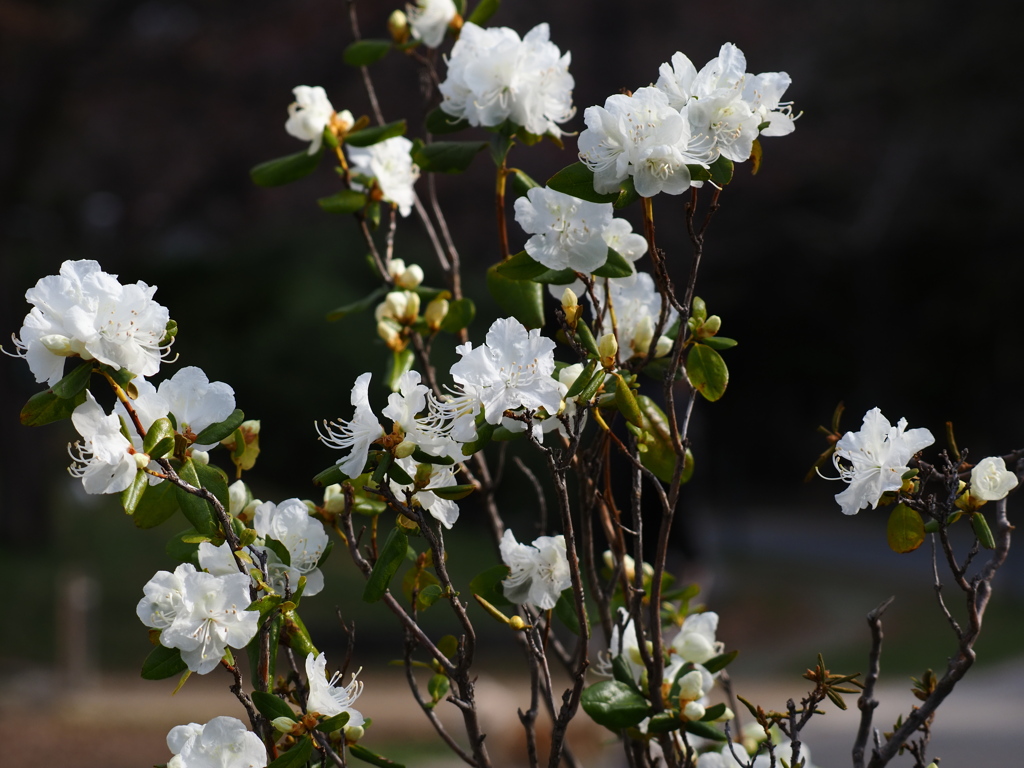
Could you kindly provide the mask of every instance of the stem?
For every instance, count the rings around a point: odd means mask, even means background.
[[[497,170],[495,189],[495,208],[501,259],[504,261],[510,258],[505,210],[506,172],[507,168],[504,157],[501,164]]]

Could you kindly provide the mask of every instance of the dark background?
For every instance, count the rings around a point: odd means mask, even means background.
[[[764,508],[824,517],[839,516],[831,484],[799,482],[825,444],[815,432],[842,399],[849,406],[842,428],[854,429],[872,406],[941,435],[947,419],[976,458],[1020,447],[1024,420],[1020,339],[1019,74],[1007,57],[1021,27],[1021,12],[995,0],[961,4],[925,2],[628,3],[594,0],[584,3],[507,2],[492,21],[521,32],[546,19],[554,43],[571,52],[577,114],[565,129],[581,131],[583,110],[622,89],[656,81],[658,65],[681,49],[700,67],[728,40],[743,48],[751,71],[786,70],[794,81],[786,96],[804,113],[790,137],[764,139],[765,161],[756,178],[742,165],[710,228],[699,292],[740,345],[726,354],[733,381],[719,404],[699,403],[693,432],[698,469],[687,499],[699,531],[757,517]],[[263,423],[263,455],[249,480],[260,498],[318,497],[308,478],[337,458],[314,441],[313,420],[350,416],[349,393],[354,376],[384,359],[367,316],[329,325],[323,315],[374,287],[353,221],[322,213],[313,201],[339,188],[326,164],[310,179],[279,189],[256,189],[247,178],[251,165],[302,149],[282,128],[295,84],[324,85],[335,108],[370,113],[359,75],[340,58],[352,35],[340,0],[181,2],[0,1],[0,330],[17,333],[27,308],[22,293],[66,259],[94,258],[125,282],[148,281],[180,325],[179,365],[195,364],[234,387],[239,407]],[[95,511],[62,473],[71,428],[65,424],[30,430],[17,424],[17,408],[38,389],[23,362],[1,363],[0,556],[50,555],[72,509],[83,508],[91,526],[116,517],[116,503]],[[482,153],[466,178],[441,177],[437,184],[467,270],[468,290],[482,297],[482,271],[498,258],[490,200],[494,172]],[[412,136],[423,113],[413,61],[394,53],[372,68],[388,120],[408,116]],[[689,264],[680,197],[656,200],[659,243],[682,275]],[[541,180],[574,159],[574,139],[565,150],[516,148],[510,160]],[[399,226],[397,255],[430,268],[420,224],[412,216]],[[362,3],[363,35],[381,38],[391,3]],[[480,317],[469,331],[480,341],[490,318]],[[884,516],[874,517],[875,539],[884,535]],[[72,559],[83,552],[79,543],[61,550]],[[524,240],[512,221],[513,249]],[[728,536],[756,536],[739,525]]]

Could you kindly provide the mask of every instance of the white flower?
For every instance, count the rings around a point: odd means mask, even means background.
[[[609,653],[612,658],[622,656],[635,682],[641,685],[645,685],[647,671],[642,658],[633,620],[625,609],[619,608],[616,621],[613,627],[609,645]]]
[[[592,273],[607,261],[608,246],[603,237],[613,218],[612,205],[592,203],[545,187],[534,187],[528,191],[527,196],[518,198],[514,204],[516,220],[526,232],[533,235],[526,243],[525,250],[533,259],[553,270],[571,269],[578,272]]]
[[[633,232],[629,222],[620,218],[614,218],[602,233],[602,237],[608,247],[617,252],[630,262],[634,262],[640,259],[647,251],[647,238]]]
[[[249,545],[249,550],[262,557],[266,557],[267,579],[269,586],[279,595],[284,595],[288,592],[294,593],[302,574],[295,568],[284,563],[273,549],[258,544]],[[216,547],[208,542],[201,542],[199,546],[198,557],[201,568],[215,576],[228,576],[239,572],[230,544],[226,542]],[[309,581],[303,595],[309,594]],[[320,589],[323,585],[322,575],[319,580]]]
[[[988,457],[979,462],[971,471],[970,486],[970,494],[972,498],[984,501],[996,501],[1002,499],[1014,488],[1018,485],[1018,479],[1014,473],[1006,469],[1004,460],[1000,457]]]
[[[178,566],[173,573],[165,571],[158,571],[144,587],[144,597],[137,605],[136,614],[145,626],[162,630],[170,626],[184,606],[184,580],[188,575],[196,572],[195,567],[187,562]]]
[[[412,500],[443,524],[446,528],[450,529],[459,517],[459,507],[455,501],[442,498],[429,490],[419,490],[412,495]],[[453,467],[441,465],[430,465],[431,471],[426,488],[442,488],[457,485]],[[396,461],[411,477],[415,477],[419,465],[413,458],[401,458]],[[391,486],[393,490],[399,498],[404,498],[404,491],[412,486],[403,486],[392,481]]]
[[[156,289],[142,282],[121,286],[116,276],[103,272],[95,260],[64,261],[58,275],[41,278],[24,296],[33,307],[26,317],[19,338],[14,339],[18,354],[26,359],[37,381],[54,385],[62,378],[65,357],[77,356],[84,360],[97,360],[116,369],[124,368],[140,376],[149,376],[156,373],[166,347],[160,347],[169,318],[168,310],[152,299]]]
[[[131,442],[121,433],[121,422],[116,414],[106,414],[90,392],[86,390],[86,401],[77,407],[71,417],[74,427],[82,437],[69,452],[76,463],[68,469],[74,477],[82,479],[84,490],[90,494],[105,494],[123,491],[131,485],[139,468]]]
[[[702,665],[722,651],[721,644],[716,641],[715,636],[719,618],[717,613],[709,611],[690,615],[684,621],[679,633],[673,640],[671,644],[672,650],[684,661]]]
[[[415,264],[406,265],[403,259],[392,259],[388,265],[388,272],[398,288],[409,290],[414,289],[421,284],[424,278],[424,274],[422,268]]]
[[[540,536],[530,545],[518,543],[510,529],[506,529],[500,544],[500,553],[503,561],[510,569],[510,574],[502,583],[505,597],[515,604],[530,604],[541,610],[553,609],[562,592],[571,585],[571,580],[564,536]]]
[[[648,273],[638,272],[630,277],[607,279],[604,286],[598,285],[595,292],[602,305],[602,326],[608,332],[612,327],[610,304],[615,316],[618,346],[623,359],[638,355],[646,355],[651,343],[662,304],[661,296],[656,289],[652,278]],[[656,356],[667,353],[671,343],[669,339],[663,335],[659,340]],[[670,308],[664,330],[669,330],[679,315],[674,308]],[[592,301],[590,301],[592,311],[596,314]]]
[[[204,725],[193,723],[172,728],[167,737],[167,746],[174,755],[167,763],[167,768],[264,768],[267,764],[267,751],[258,735],[247,730],[242,722],[233,717],[222,716],[214,718]]]
[[[562,134],[557,124],[570,119],[574,112],[571,93],[575,81],[568,72],[570,53],[563,55],[550,40],[548,24],[539,24],[521,40],[514,30],[504,27],[484,29],[468,21],[463,27],[449,57],[447,78],[438,86],[443,98],[440,108],[450,115],[467,120],[471,125],[496,126],[508,120],[535,135]]]
[[[403,136],[396,136],[366,147],[346,146],[354,172],[375,178],[384,200],[397,206],[401,215],[406,218],[411,212],[415,197],[413,186],[420,174],[419,167],[413,163],[411,154],[412,142]],[[353,189],[363,190],[363,186],[353,182]]]
[[[288,108],[289,117],[284,127],[287,133],[301,140],[311,141],[307,154],[313,155],[321,148],[324,130],[328,126],[335,111],[327,97],[325,90],[319,86],[312,87],[301,85],[293,89],[295,100]]]
[[[246,610],[250,603],[250,578],[247,574],[237,573],[225,576],[216,576],[203,572],[185,573],[182,582],[182,602],[172,623],[161,632],[160,643],[169,648],[178,648],[189,669],[200,674],[206,674],[217,666],[224,655],[225,647],[244,648],[255,635],[258,627],[259,612]]]
[[[450,372],[465,393],[478,400],[484,409],[486,421],[492,424],[499,424],[504,411],[522,407],[532,411],[542,407],[550,414],[558,413],[564,388],[552,375],[554,368],[554,342],[540,335],[540,331],[536,329],[529,331],[515,318],[500,318],[493,323],[487,334],[485,344],[474,349],[470,342],[455,348],[462,358],[451,367]]]
[[[264,502],[255,511],[254,527],[258,535],[265,538],[269,537],[281,543],[288,552],[291,568],[306,578],[305,596],[315,595],[323,589],[324,577],[318,566],[329,542],[329,538],[321,522],[310,516],[307,505],[296,497],[276,505],[272,502]],[[297,586],[297,577],[293,577],[290,586],[293,591]]]
[[[332,423],[324,422],[326,434],[316,427],[321,440],[330,447],[342,450],[349,449],[349,454],[336,462],[345,475],[352,478],[360,475],[367,460],[370,445],[385,434],[369,404],[368,397],[368,389],[371,373],[364,373],[357,378],[351,393],[351,403],[356,409],[353,419],[347,422],[342,420]]]
[[[337,687],[341,674],[336,672],[328,681],[326,674],[326,656],[322,653],[317,656],[309,652],[305,662],[305,670],[309,685],[309,694],[307,700],[307,710],[329,718],[347,711],[350,716],[345,728],[363,726],[364,718],[360,712],[351,707],[363,690],[363,682],[357,681],[354,673],[348,686]]]
[[[176,418],[178,433],[185,434],[189,431],[196,435],[210,425],[225,420],[235,409],[234,391],[228,384],[221,382],[210,382],[207,376],[200,368],[191,366],[180,369],[173,377],[160,383],[157,391],[166,402],[168,409]],[[205,445],[196,444],[195,449],[207,451],[215,446],[211,444]]]
[[[421,41],[426,47],[435,48],[441,44],[450,23],[457,14],[457,10],[453,0],[417,0],[416,4],[406,4],[408,20],[414,38]]]
[[[587,126],[578,139],[579,157],[594,173],[594,191],[605,193],[616,191],[623,180],[632,175],[637,193],[644,197],[651,197],[657,193],[680,194],[691,186],[691,177],[687,164],[708,165],[718,157],[712,138],[692,128],[687,106],[678,111],[670,105],[667,95],[653,86],[639,89],[630,96],[615,93],[606,100],[604,107],[592,106],[585,111],[584,120]]]
[[[884,493],[898,490],[903,484],[902,475],[908,471],[908,463],[913,455],[934,442],[932,434],[925,427],[906,431],[907,423],[902,417],[894,428],[877,407],[865,413],[860,432],[848,432],[837,442],[833,460],[842,480],[849,484],[849,488],[835,496],[844,514],[851,515],[868,506],[876,508]],[[839,463],[847,461],[849,466]]]
[[[732,744],[738,759],[733,754],[728,743],[722,748],[721,753],[713,752],[707,752],[700,755],[697,761],[697,768],[749,768],[768,768],[780,765],[779,758],[785,759],[789,765],[792,761],[792,742],[784,740],[774,747],[775,755],[775,761],[773,762],[766,749],[761,751],[751,760],[741,744]],[[801,742],[800,757],[804,768],[815,768],[811,762],[807,745]]]

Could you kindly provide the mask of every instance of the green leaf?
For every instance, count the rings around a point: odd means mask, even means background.
[[[169,519],[179,509],[173,490],[174,485],[165,481],[149,488],[137,504],[133,516],[134,525],[141,529],[147,529],[155,527]]]
[[[542,327],[544,323],[543,302],[543,289],[541,285],[530,281],[509,279],[497,271],[498,265],[492,265],[487,272],[487,283],[489,291],[502,310],[513,316],[529,329]]]
[[[399,388],[399,382],[402,376],[412,368],[415,361],[414,353],[411,349],[407,348],[399,351],[394,351],[388,362],[388,366],[385,377],[385,382],[392,392],[397,392]]]
[[[126,514],[132,515],[136,511],[137,507],[149,485],[148,480],[148,476],[145,471],[139,469],[136,474],[132,484],[121,493],[121,502]]]
[[[473,594],[478,595],[494,606],[507,606],[512,604],[503,594],[501,587],[501,582],[508,577],[510,571],[507,565],[499,564],[485,570],[472,579],[470,583],[470,590]]]
[[[268,768],[299,768],[306,765],[313,751],[313,745],[310,738],[304,738],[294,746],[269,764]]]
[[[483,26],[497,10],[500,5],[500,0],[480,0],[472,12],[467,20],[479,26]]]
[[[599,193],[594,190],[594,172],[581,162],[576,162],[562,169],[549,178],[546,186],[550,189],[593,203],[614,203],[619,197],[620,192],[606,193]]]
[[[450,681],[446,675],[438,673],[434,675],[428,683],[428,691],[434,703],[438,702],[445,697],[450,689]]]
[[[179,649],[173,648],[167,648],[159,644],[150,653],[144,661],[141,673],[142,679],[153,680],[160,680],[172,677],[187,669],[187,665],[181,658]]]
[[[413,160],[424,172],[457,173],[465,171],[478,153],[488,146],[488,142],[435,142],[415,149],[412,154]]]
[[[702,339],[702,343],[716,350],[723,350],[731,348],[738,344],[737,340],[727,337],[714,336]]]
[[[217,466],[210,464],[202,464],[196,463],[194,466],[197,476],[203,487],[211,491],[227,512],[230,502],[228,488],[228,478],[225,472]]]
[[[424,464],[431,464],[449,466],[455,463],[451,457],[440,457],[425,453],[422,449],[417,448],[411,456],[417,463]]]
[[[724,701],[706,708],[704,717],[700,718],[703,722],[711,722],[716,720],[724,714],[727,708]]]
[[[389,479],[401,486],[409,486],[413,485],[413,478],[396,462],[392,462],[388,470]]]
[[[429,584],[421,589],[417,595],[417,605],[420,610],[425,610],[433,605],[443,594],[442,588],[437,584]]]
[[[362,39],[349,44],[345,49],[343,56],[344,63],[357,67],[366,66],[375,62],[387,55],[392,46],[391,40],[373,39]]]
[[[617,381],[615,393],[615,402],[618,409],[630,424],[643,428],[643,417],[640,410],[634,393],[622,376],[616,373],[614,375]]]
[[[686,374],[692,386],[696,389],[708,400],[713,402],[719,399],[724,393],[728,383],[728,370],[724,361],[717,351],[706,345],[696,342],[688,354],[686,362]]]
[[[648,716],[650,706],[647,700],[627,685],[616,680],[603,681],[584,689],[581,698],[581,704],[585,712],[597,723],[615,731],[637,725]]]
[[[582,319],[577,322],[576,333],[577,340],[582,344],[585,349],[592,354],[599,355],[596,341],[587,323]]]
[[[319,198],[317,202],[320,208],[325,211],[331,213],[347,214],[354,213],[363,209],[367,203],[367,197],[364,193],[349,189],[346,189],[327,197]]]
[[[609,248],[608,251],[607,262],[592,273],[596,277],[619,278],[631,276],[634,270],[631,263],[624,257],[613,249]]]
[[[58,421],[70,417],[75,409],[86,401],[86,394],[84,390],[69,399],[60,398],[49,389],[32,396],[20,412],[20,420],[22,425],[29,426],[40,426]]]
[[[324,154],[323,145],[319,150],[310,155],[307,150],[259,164],[250,170],[251,179],[257,186],[266,187],[278,186],[290,183],[302,178],[313,172],[319,164]]]
[[[676,461],[676,455],[673,445],[667,417],[660,407],[646,395],[637,395],[637,402],[643,417],[641,445],[645,447],[640,453],[641,463],[655,474],[662,481],[668,483],[672,482]],[[681,482],[686,483],[692,476],[694,468],[693,454],[687,449],[685,453]]]
[[[554,609],[555,616],[571,631],[578,636],[580,631],[579,621],[571,588],[568,588],[561,593]]]
[[[524,250],[497,265],[497,271],[505,277],[514,280],[528,280],[548,270],[548,268],[536,261]]]
[[[567,400],[577,397],[591,380],[598,365],[598,360],[595,358],[589,360],[586,366],[576,378],[572,385],[566,393],[565,398]]]
[[[362,761],[378,766],[380,768],[405,768],[405,766],[390,760],[358,744],[350,744],[348,748],[351,755]],[[270,768],[277,768],[275,765]]]
[[[214,518],[210,504],[204,499],[188,492],[174,485],[174,491],[177,503],[188,520],[199,533],[208,536],[213,536],[217,534],[219,527]],[[178,471],[179,476],[195,487],[202,487],[196,471],[195,465],[190,458],[181,467]]]
[[[80,364],[67,374],[50,389],[58,397],[62,399],[72,399],[87,388],[93,368],[93,364],[91,361]]]
[[[586,403],[593,399],[598,390],[604,382],[607,376],[606,372],[602,368],[598,368],[577,396],[578,402]]]
[[[715,741],[726,741],[727,739],[724,733],[707,723],[696,721],[688,721],[683,725],[686,731],[695,735]]]
[[[339,466],[335,464],[314,476],[313,483],[319,487],[325,487],[334,484],[339,484],[349,479],[341,470]]]
[[[154,458],[162,458],[173,446],[174,428],[169,418],[164,417],[154,421],[146,433],[143,443],[143,451]]]
[[[454,636],[449,634],[441,637],[437,644],[437,648],[449,659],[454,658],[459,649],[459,640]]]
[[[468,456],[484,448],[490,442],[496,426],[485,422],[477,426],[477,430],[476,439],[463,445],[463,453]]]
[[[330,733],[342,729],[348,722],[350,718],[350,712],[344,711],[332,717],[325,719],[316,726],[316,730],[325,733]]]
[[[576,271],[568,269],[556,270],[547,269],[541,273],[531,278],[535,282],[542,284],[567,285],[573,283],[578,277]]]
[[[896,553],[909,553],[921,546],[925,539],[924,523],[919,513],[906,505],[901,503],[895,506],[889,517],[887,527],[887,538],[890,548]]]
[[[468,327],[475,317],[475,304],[470,298],[463,298],[449,302],[449,307],[448,312],[442,321],[440,326],[440,330],[453,334],[457,333],[462,329]]]
[[[406,120],[402,119],[384,125],[368,127],[361,130],[350,133],[345,136],[345,144],[356,147],[364,147],[379,143],[387,139],[405,135],[407,128]]]
[[[739,650],[734,651],[717,655],[705,662],[704,666],[709,672],[713,674],[724,668],[734,660],[738,656]]]
[[[197,539],[205,536],[194,529],[190,528],[175,534],[165,546],[165,553],[175,560],[184,563],[191,563],[198,566],[198,553],[199,543]],[[204,537],[208,539],[213,537]]]
[[[613,204],[615,209],[622,209],[630,205],[640,199],[640,195],[636,192],[632,176],[628,176],[620,185],[621,192],[619,194],[618,198]]]
[[[470,123],[466,120],[457,118],[447,113],[439,107],[437,107],[427,114],[425,121],[425,127],[428,132],[438,135],[445,134],[454,133],[470,127]]]
[[[540,184],[521,170],[515,169],[508,174],[507,178],[510,180],[512,189],[516,197],[526,196],[530,189],[541,186]]]
[[[385,285],[377,288],[357,301],[342,306],[334,310],[327,315],[328,321],[336,321],[348,315],[367,310],[374,305],[388,293],[389,288]]]
[[[691,180],[696,181],[709,181],[711,178],[711,173],[709,169],[696,164],[686,166],[689,171],[691,176]]]
[[[734,166],[733,161],[721,154],[718,159],[712,164],[709,169],[711,180],[720,187],[723,187],[731,182],[734,172]]]
[[[212,424],[203,429],[196,437],[195,442],[201,445],[208,444],[216,444],[231,436],[234,432],[244,421],[244,414],[240,409],[235,409],[226,419],[220,422]]]
[[[984,515],[980,512],[975,512],[971,517],[971,521],[972,527],[979,542],[983,547],[991,550],[995,549],[996,544],[991,530]]]
[[[451,500],[459,500],[466,497],[477,489],[476,485],[471,483],[433,488],[424,489],[431,492],[442,499]]]
[[[408,546],[408,538],[405,531],[397,527],[391,530],[370,575],[363,592],[363,600],[368,603],[374,603],[380,600],[388,589],[391,581],[405,557]]]
[[[296,714],[288,704],[277,696],[271,693],[258,691],[254,691],[251,695],[253,703],[262,715],[269,720],[273,720],[280,717],[287,717],[297,720]]]
[[[626,659],[621,654],[612,658],[612,670],[614,679],[628,686],[636,693],[641,694],[642,692],[633,677],[632,671]]]
[[[267,537],[265,541],[267,548],[274,552],[277,556],[286,566],[290,566],[290,552],[281,542],[275,539]],[[296,585],[290,585],[293,587]]]

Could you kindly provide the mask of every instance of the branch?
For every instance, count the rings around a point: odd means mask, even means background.
[[[891,596],[867,614],[867,622],[870,628],[872,639],[868,672],[865,678],[863,691],[858,700],[858,707],[861,712],[860,724],[852,752],[854,768],[864,768],[864,753],[871,728],[873,714],[878,705],[878,701],[874,699],[874,687],[880,675],[880,660],[883,636],[881,616],[895,598]]]

